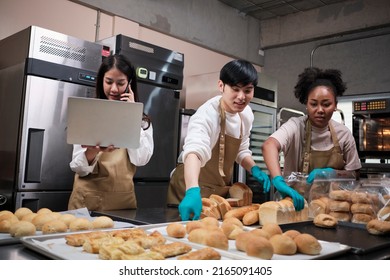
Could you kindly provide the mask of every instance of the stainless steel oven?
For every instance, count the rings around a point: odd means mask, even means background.
[[[390,156],[390,100],[389,93],[377,97],[374,95],[368,96],[364,99],[356,100],[352,102],[353,109],[352,126],[353,133],[360,158],[363,164],[363,168],[366,173],[372,173],[389,172],[390,170],[389,164]],[[373,158],[377,160],[376,164],[372,163]]]

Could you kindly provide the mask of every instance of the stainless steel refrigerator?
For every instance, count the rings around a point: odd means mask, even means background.
[[[110,51],[111,53],[122,54],[130,60],[136,68],[138,84],[138,93],[140,100],[144,105],[144,112],[151,117],[153,127],[154,149],[153,155],[148,164],[142,167],[137,167],[136,173],[134,179],[138,208],[165,207],[167,191],[171,171],[175,168],[177,156],[179,116],[180,97],[183,81],[184,57],[182,53],[171,50],[126,36],[120,34],[100,41],[106,51]]]
[[[69,196],[72,189],[74,175],[69,166],[72,156],[72,145],[66,144],[66,123],[67,101],[69,96],[91,97],[95,95],[95,86],[96,72],[101,63],[102,49],[100,44],[89,42],[63,34],[35,26],[31,26],[0,41],[0,204],[0,209],[14,210],[23,206],[35,210],[43,207],[47,207],[55,211],[66,210]]]

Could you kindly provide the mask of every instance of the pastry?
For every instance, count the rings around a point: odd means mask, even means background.
[[[221,259],[221,255],[215,250],[213,248],[207,247],[206,248],[195,250],[197,251],[192,251],[184,255],[178,257],[177,259],[180,260],[219,260]]]
[[[192,247],[184,243],[180,242],[173,242],[173,243],[158,245],[153,246],[149,249],[152,251],[158,252],[166,258],[180,255],[185,254],[191,251]]]

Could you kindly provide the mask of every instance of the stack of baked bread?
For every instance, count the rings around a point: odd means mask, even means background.
[[[249,205],[253,204],[252,203],[253,197],[253,193],[251,189],[245,184],[240,182],[236,182],[230,187],[229,188],[229,196],[227,199],[228,203],[233,207],[239,207]]]
[[[90,220],[86,218],[78,217],[72,214],[67,213],[63,214],[53,211],[47,208],[42,208],[35,212],[26,207],[22,207],[17,209],[14,213],[7,210],[0,211],[0,232],[5,233],[9,233],[12,237],[17,237],[35,235],[37,231],[41,231],[44,234],[61,233],[69,231],[76,231],[96,229],[107,228],[114,228],[114,223],[112,219],[106,216],[97,217]]]

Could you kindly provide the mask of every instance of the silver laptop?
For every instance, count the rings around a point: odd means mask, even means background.
[[[140,141],[140,136],[143,108],[143,104],[138,102],[134,103],[119,101],[105,100],[93,98],[69,97],[68,100],[67,123],[67,143],[71,144],[107,146],[112,145],[119,148],[135,148],[139,147]]]

